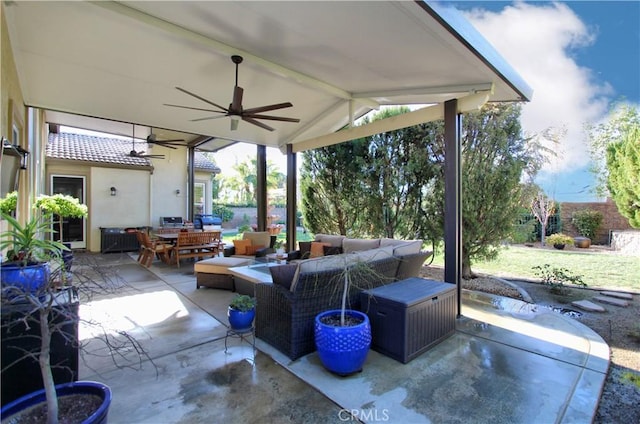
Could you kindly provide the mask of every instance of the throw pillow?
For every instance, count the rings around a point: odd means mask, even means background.
[[[342,247],[340,246],[323,246],[323,252],[324,256],[326,256],[335,255],[343,253],[342,251]]]
[[[256,246],[250,245],[246,247],[246,255],[255,255],[258,250],[263,249],[266,247],[264,246]]]
[[[330,247],[331,245],[330,243],[314,242],[316,241],[312,242],[311,241],[310,257],[312,258],[324,256],[324,247],[326,246]]]
[[[308,259],[310,255],[311,247],[311,243],[313,242],[307,241],[299,241],[300,259]]]
[[[235,249],[235,254],[240,255],[247,255],[247,247],[252,245],[251,244],[251,240],[246,239],[244,240],[233,240],[233,242]]]
[[[272,266],[268,268],[272,277],[273,283],[281,286],[289,290],[290,290],[293,279],[298,268],[298,264],[287,264],[285,265]]]

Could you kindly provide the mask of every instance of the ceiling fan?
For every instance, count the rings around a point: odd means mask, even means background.
[[[153,127],[150,133],[146,139],[147,144],[153,145],[157,145],[168,148],[173,149],[177,149],[176,145],[177,146],[187,146],[184,139],[158,140],[156,134],[153,133]]]
[[[200,100],[217,108],[218,110],[209,109],[186,106],[171,104],[164,104],[168,106],[216,113],[220,115],[195,119],[191,120],[192,122],[219,118],[228,116],[231,117],[231,130],[237,130],[239,119],[270,131],[275,131],[273,128],[259,121],[260,120],[268,120],[299,123],[301,121],[296,118],[283,117],[263,114],[262,113],[280,109],[292,107],[292,103],[288,102],[267,105],[248,109],[244,109],[242,104],[243,92],[243,88],[238,85],[238,66],[243,60],[242,56],[234,55],[230,58],[236,66],[236,77],[233,95],[232,103],[226,108],[215,103],[185,89],[177,86],[176,89]]]
[[[137,151],[135,147],[135,124],[133,125],[132,140],[132,150],[129,152],[128,156],[136,158],[151,158],[164,159],[166,155],[159,154],[153,155],[155,154],[147,154],[146,155],[144,151]]]

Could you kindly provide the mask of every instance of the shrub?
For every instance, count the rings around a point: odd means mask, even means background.
[[[546,240],[547,244],[556,245],[556,244],[563,245],[571,245],[575,244],[573,238],[569,236],[562,233],[556,233],[547,237]]]
[[[222,220],[224,222],[228,222],[232,220],[234,215],[234,212],[228,207],[224,205],[218,205],[214,204],[212,208],[212,213],[215,215],[219,216]]]
[[[587,285],[582,279],[581,275],[574,274],[566,268],[556,267],[552,267],[548,264],[543,264],[545,265],[533,267],[534,273],[541,278],[543,284],[550,286],[550,291],[554,293],[562,293],[565,287],[564,284],[566,282],[583,287],[587,287]]]
[[[594,238],[597,231],[601,225],[603,220],[603,214],[594,210],[581,210],[574,212],[572,219],[572,223],[576,228],[580,235],[592,239]]]

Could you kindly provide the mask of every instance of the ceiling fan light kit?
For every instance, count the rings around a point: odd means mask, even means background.
[[[242,101],[244,91],[242,87],[238,86],[238,66],[244,59],[238,55],[234,55],[230,57],[236,67],[235,82],[232,101],[228,108],[219,105],[207,99],[180,87],[176,87],[176,89],[199,100],[217,108],[217,110],[171,104],[165,104],[166,106],[203,111],[219,114],[218,115],[195,119],[190,121],[198,121],[216,119],[227,116],[231,118],[231,131],[237,130],[239,119],[270,131],[275,131],[273,128],[259,121],[260,120],[268,120],[297,123],[301,121],[296,118],[284,117],[269,115],[263,115],[262,113],[291,107],[293,106],[290,102],[286,102],[245,109],[243,108]]]

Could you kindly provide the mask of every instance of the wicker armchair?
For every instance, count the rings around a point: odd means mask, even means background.
[[[333,269],[319,272],[300,273],[292,291],[278,284],[257,284],[255,290],[257,301],[255,324],[256,336],[275,347],[293,360],[315,351],[314,328],[314,319],[318,313],[331,309],[339,309],[341,304],[341,293],[343,269]],[[354,283],[349,287],[348,304],[351,309],[361,309],[359,294],[362,288],[372,288],[398,280],[399,273],[406,278],[423,264],[431,252],[423,252],[405,257],[390,257],[366,263],[377,275],[373,279],[371,273],[353,273]]]

